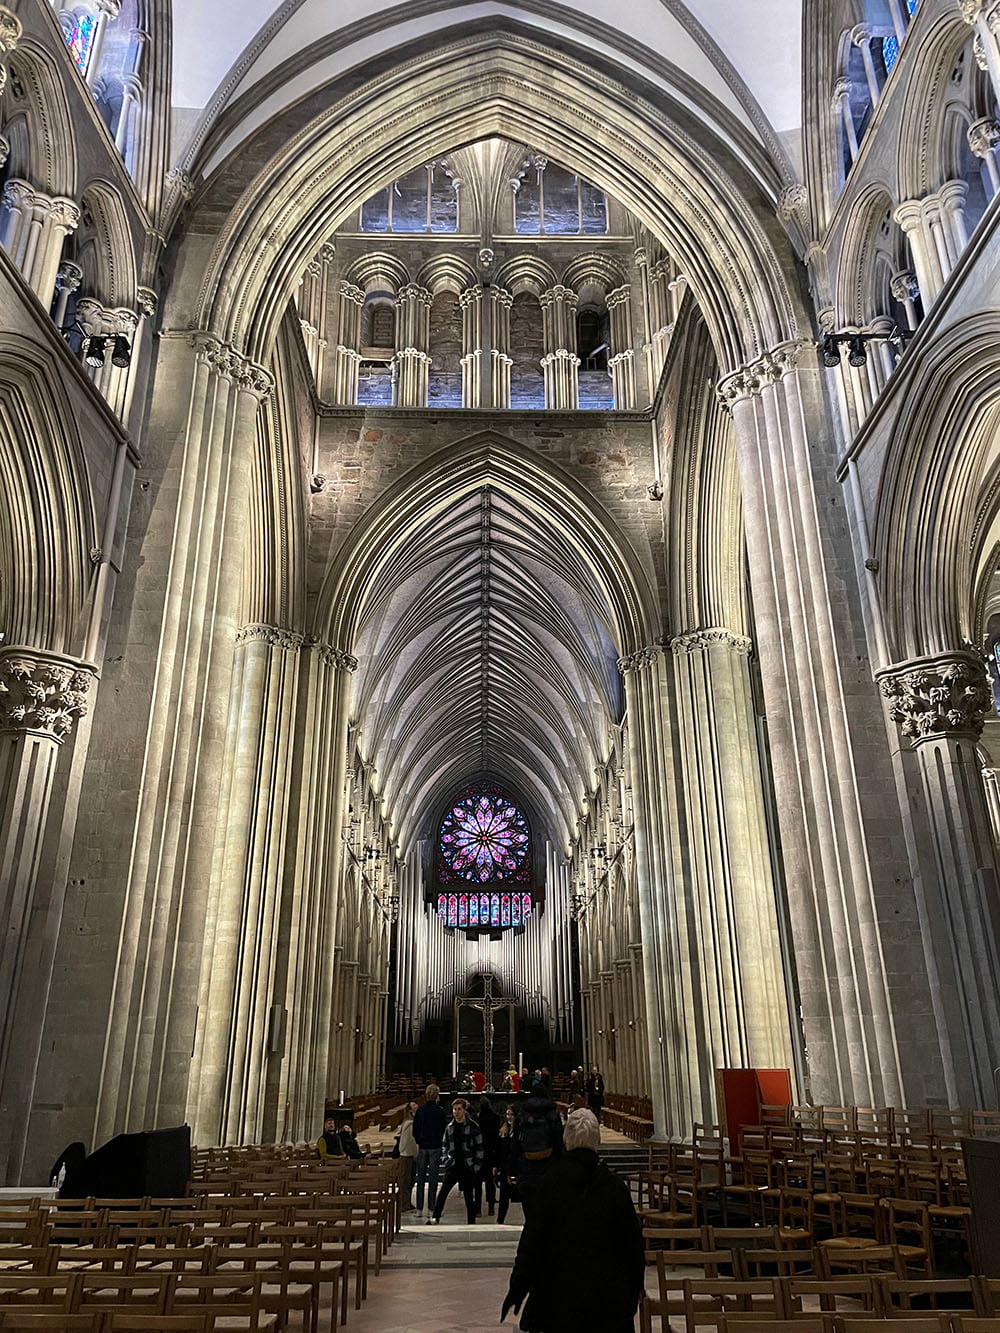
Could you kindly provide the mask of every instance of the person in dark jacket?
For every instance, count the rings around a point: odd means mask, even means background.
[[[534,1092],[517,1108],[518,1138],[519,1151],[515,1174],[525,1215],[530,1208],[539,1183],[554,1161],[563,1152],[563,1128],[561,1116],[555,1104],[542,1093]]]
[[[517,1134],[516,1114],[513,1105],[508,1105],[505,1112],[505,1120],[499,1132],[496,1151],[496,1174],[499,1199],[497,1217],[497,1224],[504,1224],[511,1201],[520,1201],[515,1176],[520,1149]]]
[[[603,1077],[600,1073],[597,1065],[594,1065],[586,1083],[586,1093],[588,1107],[594,1114],[599,1123],[605,1098],[605,1085]]]
[[[430,1222],[438,1223],[449,1193],[457,1183],[465,1199],[468,1225],[476,1223],[478,1185],[483,1163],[483,1137],[477,1123],[468,1116],[468,1102],[461,1097],[452,1101],[452,1119],[446,1126],[443,1142],[443,1150],[449,1161]]]
[[[443,1134],[447,1123],[447,1115],[439,1103],[439,1087],[432,1083],[425,1090],[425,1104],[417,1109],[413,1121],[413,1134],[418,1148],[416,1174],[416,1192],[415,1207],[418,1212],[423,1212],[425,1183],[428,1190],[428,1209],[433,1212],[436,1201]]]
[[[489,1216],[494,1214],[496,1203],[495,1169],[497,1157],[498,1137],[502,1123],[487,1095],[480,1099],[476,1118],[483,1136],[484,1146],[484,1161],[480,1179],[484,1189]]]
[[[590,1110],[572,1112],[565,1127],[565,1154],[554,1163],[538,1186],[534,1205],[525,1222],[501,1315],[501,1323],[511,1308],[518,1312],[524,1304],[519,1326],[523,1333],[578,1333],[582,1329],[599,1330],[603,1333],[631,1333],[644,1282],[644,1256],[641,1230],[628,1187],[597,1158],[601,1130]]]

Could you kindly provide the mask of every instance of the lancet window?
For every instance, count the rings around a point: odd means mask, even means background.
[[[526,159],[517,178],[513,182],[515,191],[514,212],[515,233],[525,235],[606,234],[608,229],[607,199],[603,191],[580,176],[540,156],[533,155]]]
[[[443,160],[435,160],[408,173],[371,197],[362,206],[360,216],[360,230],[364,232],[423,233],[451,234],[458,230],[458,184]]]

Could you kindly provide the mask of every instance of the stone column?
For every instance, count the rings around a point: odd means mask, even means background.
[[[608,293],[607,304],[610,320],[610,331],[611,355],[608,363],[613,385],[615,408],[619,410],[634,410],[636,402],[636,374],[632,341],[632,310],[630,286],[625,285]]]
[[[82,298],[77,305],[77,319],[89,338],[105,338],[107,342],[104,363],[98,367],[85,364],[85,369],[99,391],[120,419],[124,419],[129,399],[129,385],[138,370],[138,361],[136,355],[140,317],[136,311],[125,308],[107,309],[91,298]],[[128,366],[123,367],[115,366],[112,359],[115,337],[125,338],[131,353]]]
[[[94,666],[57,654],[27,647],[13,646],[0,649],[0,1098],[4,1107],[3,1160],[1,1165],[4,1183],[17,1184],[46,1004],[36,991],[48,986],[52,956],[27,958],[29,937],[49,936],[54,949],[53,925],[36,919],[36,913],[48,911],[49,887],[38,883],[44,842],[52,833],[49,818],[54,776],[61,745],[73,735],[78,719],[86,714],[96,673]],[[13,1058],[15,1047],[22,1058]]]
[[[286,994],[277,992],[278,933],[283,905],[286,854],[289,834],[290,773],[302,634],[266,625],[247,625],[236,636],[235,657],[211,887],[206,917],[199,1008],[200,1019],[192,1067],[189,1103],[194,1136],[198,1142],[237,1143],[261,1141],[265,1116],[264,1096],[267,1086],[271,1006],[286,1003]]]
[[[891,289],[893,297],[904,306],[907,322],[907,326],[910,331],[915,331],[919,322],[916,303],[920,296],[920,290],[916,274],[908,270],[903,270],[893,275],[891,282]]]
[[[513,302],[513,295],[502,287],[490,286],[487,290],[491,331],[491,342],[490,346],[492,391],[491,404],[494,409],[509,410],[511,398],[511,369],[513,362],[510,353],[510,315]]]
[[[545,351],[541,363],[544,376],[546,409],[575,410],[578,406],[578,373],[580,361],[576,353],[576,318],[577,294],[565,286],[558,285],[541,295]]]
[[[1000,0],[958,0],[958,7],[963,19],[975,29],[974,49],[977,63],[990,74],[995,99],[1000,100]]]
[[[100,75],[103,50],[108,24],[119,15],[122,0],[98,0],[97,23],[84,76],[87,83],[92,87]]]
[[[352,673],[358,664],[348,654],[317,642],[306,655],[300,686],[298,734],[303,740],[296,827],[309,833],[295,842],[285,1006],[289,1015],[286,1057],[282,1068],[281,1105],[290,1105],[290,1124],[296,1137],[308,1137],[324,1097],[333,1087],[330,1061],[343,1015],[336,996],[341,958],[338,936],[345,908],[343,887],[346,850],[342,829],[347,821],[347,737]]]
[[[234,668],[234,638],[240,625],[251,478],[257,443],[257,413],[274,384],[269,373],[208,333],[161,335],[158,372],[176,391],[159,395],[150,428],[183,442],[168,458],[159,523],[151,522],[149,540],[167,540],[163,566],[169,571],[158,627],[160,649],[145,746],[142,786],[136,821],[118,966],[114,982],[95,1132],[98,1139],[151,1122],[154,1112],[161,1122],[185,1115],[197,1009],[199,977],[228,737],[228,711]]]
[[[395,406],[426,407],[431,358],[427,351],[429,339],[429,325],[432,296],[430,291],[415,284],[407,284],[400,292],[396,300],[397,323],[396,328],[396,353],[397,385]]]
[[[997,148],[1000,143],[1000,123],[994,117],[985,117],[970,125],[967,131],[968,142],[973,154],[985,162],[990,181],[992,194],[996,194],[1000,189],[1000,170],[997,159]]]
[[[909,200],[899,205],[894,212],[894,219],[900,224],[909,243],[918,285],[923,301],[925,313],[936,298],[947,275],[944,257],[931,229],[931,213],[938,213],[931,196],[929,200]]]
[[[118,120],[115,130],[115,145],[124,159],[128,158],[133,127],[136,114],[142,103],[144,89],[142,81],[135,73],[124,75],[121,80],[122,98]]]
[[[74,201],[60,197],[52,197],[36,190],[27,181],[12,179],[4,187],[3,198],[6,214],[3,242],[11,258],[47,310],[51,306],[65,238],[79,224],[80,212]]]
[[[460,295],[463,329],[463,354],[461,359],[462,375],[462,406],[468,408],[477,408],[481,406],[482,354],[482,304],[483,288],[477,285],[465,289]]]
[[[835,117],[843,127],[851,163],[857,158],[859,148],[857,134],[850,105],[850,87],[846,78],[841,78],[835,83],[831,104],[831,108]]]
[[[750,640],[722,627],[682,634],[671,641],[678,702],[680,781],[691,799],[685,803],[687,832],[685,870],[690,877],[706,1013],[700,1055],[709,1080],[717,1067],[792,1067],[791,1024],[776,907],[777,889],[773,877],[749,668]]]
[[[69,261],[63,261],[60,265],[56,280],[56,302],[53,314],[53,320],[56,327],[62,332],[65,328],[67,320],[69,298],[72,293],[79,290],[83,279],[83,271],[79,266]]]
[[[870,678],[854,575],[855,561],[844,507],[830,502],[837,497],[835,442],[826,434],[824,392],[819,368],[800,366],[801,344],[785,344],[722,383],[719,391],[733,418],[772,765],[811,1085],[812,1100],[836,1104],[901,1105],[943,1094],[943,1088],[923,1079],[937,1036],[912,887],[898,872],[907,859],[904,833],[897,807],[885,799],[894,781],[878,699]]]
[[[919,878],[921,917],[927,955],[933,968],[935,1015],[948,1068],[952,1105],[989,1105],[995,1097],[992,1072],[1000,1063],[1000,909],[995,849],[976,748],[985,717],[992,708],[992,696],[983,661],[961,650],[899,664],[879,673],[880,688],[888,703],[889,714],[915,752],[930,840],[932,863]]]
[[[878,81],[871,49],[872,33],[869,27],[864,24],[858,24],[851,32],[851,39],[853,43],[861,52],[870,97],[873,107],[877,104],[881,91]]]
[[[359,366],[361,358],[359,349],[360,341],[361,310],[365,300],[365,293],[360,287],[342,280],[338,289],[338,343],[336,351],[333,391],[333,401],[340,404],[353,405],[357,400]]]

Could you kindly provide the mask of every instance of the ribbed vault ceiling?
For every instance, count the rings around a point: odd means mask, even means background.
[[[484,485],[441,510],[383,567],[379,584],[369,590],[369,609],[358,641],[354,707],[362,753],[374,766],[386,808],[396,816],[396,834],[403,848],[423,832],[452,787],[478,772],[492,772],[522,791],[549,824],[547,832],[563,845],[568,841],[596,766],[607,756],[611,725],[620,720],[622,706],[611,608],[583,555],[524,513],[508,495]]]

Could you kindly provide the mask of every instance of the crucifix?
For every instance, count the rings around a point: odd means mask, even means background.
[[[495,1000],[492,993],[493,979],[492,975],[485,975],[483,979],[484,993],[482,1000],[477,999],[470,1001],[473,1007],[483,1012],[484,1058],[487,1091],[493,1091],[493,1082],[494,1013],[499,1009],[507,1007],[508,1002]]]

